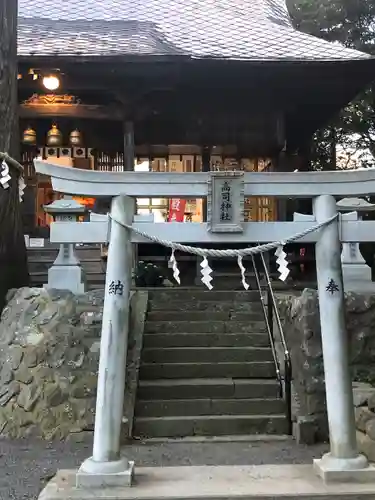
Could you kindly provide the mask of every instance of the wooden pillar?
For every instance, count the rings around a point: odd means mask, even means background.
[[[9,164],[9,174],[11,178],[7,190],[0,185],[0,232],[1,236],[0,263],[0,312],[5,304],[5,297],[8,290],[12,288],[17,288],[29,285],[29,279],[27,265],[27,259],[22,220],[21,204],[19,198],[18,182],[22,172]],[[1,0],[0,5],[0,152],[8,154],[18,160],[18,108],[17,85],[17,22],[18,0]]]
[[[209,172],[210,170],[211,154],[211,147],[209,146],[203,146],[202,151],[202,172]],[[208,199],[204,198],[202,206],[202,210],[203,222],[207,222],[207,200]]]
[[[273,159],[275,167],[275,171],[282,172],[291,171],[292,163],[289,156],[288,156],[282,151],[278,156]],[[288,200],[285,198],[280,198],[276,200],[277,214],[277,221],[287,221],[287,210]]]
[[[124,171],[134,171],[135,153],[134,128],[133,121],[127,120],[123,123],[124,139]],[[137,267],[138,259],[138,244],[132,244],[133,252],[133,265],[135,269]],[[135,213],[137,213],[137,203],[135,199]]]
[[[133,122],[128,120],[124,122],[124,171],[133,171],[134,169],[135,148],[134,137],[134,127]]]

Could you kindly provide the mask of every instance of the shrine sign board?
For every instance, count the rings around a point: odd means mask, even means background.
[[[213,233],[243,233],[244,209],[244,176],[243,172],[233,171],[222,171],[220,172],[211,172],[208,183],[207,204],[207,216],[208,230]]]

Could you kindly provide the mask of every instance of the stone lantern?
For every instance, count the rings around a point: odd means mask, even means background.
[[[48,283],[46,287],[51,288],[69,290],[73,293],[77,294],[85,292],[85,286],[83,276],[83,272],[79,261],[75,254],[74,245],[65,243],[60,245],[59,253],[53,265],[48,271]],[[54,221],[67,223],[72,222],[78,222],[80,216],[86,214],[86,207],[71,198],[65,197],[63,199],[57,200],[48,205],[44,205],[45,212],[53,217]]]
[[[350,243],[343,243],[341,258],[343,274],[344,288],[346,292],[352,291],[359,292],[375,291],[375,284],[372,280],[371,268],[366,263],[360,251],[359,242],[352,242]],[[375,204],[372,204],[363,199],[357,198],[345,198],[336,203],[338,211],[342,213],[342,219],[355,222],[362,219],[363,213],[375,210]]]

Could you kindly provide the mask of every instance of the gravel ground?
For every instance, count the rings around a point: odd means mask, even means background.
[[[176,466],[199,465],[242,465],[272,463],[288,464],[293,463],[310,463],[313,458],[320,457],[327,449],[326,445],[308,447],[298,446],[291,441],[261,442],[243,442],[193,442],[145,443],[139,442],[126,446],[124,450],[128,457],[135,460],[137,466]],[[91,443],[46,443],[40,440],[0,440],[0,500],[35,500],[43,486],[58,469],[74,468],[91,454]]]

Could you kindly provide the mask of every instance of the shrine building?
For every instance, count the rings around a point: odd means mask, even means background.
[[[67,0],[58,3],[39,0],[19,0],[19,104],[22,157],[27,185],[24,208],[25,232],[32,235],[48,233],[49,220],[42,207],[55,199],[49,179],[34,173],[33,160],[37,155],[68,167],[110,171],[130,170],[168,172],[195,172],[222,169],[253,171],[288,171],[309,169],[310,140],[313,134],[373,79],[375,62],[366,54],[301,33],[293,28],[284,0],[194,1],[190,0]],[[154,213],[156,220],[167,221],[174,209],[173,218],[183,221],[202,221],[205,217],[205,205],[201,198],[177,201],[149,198],[137,200],[139,213]],[[286,220],[290,215],[287,201],[269,198],[246,198],[244,219],[258,221]],[[95,199],[79,199],[94,209]]]

